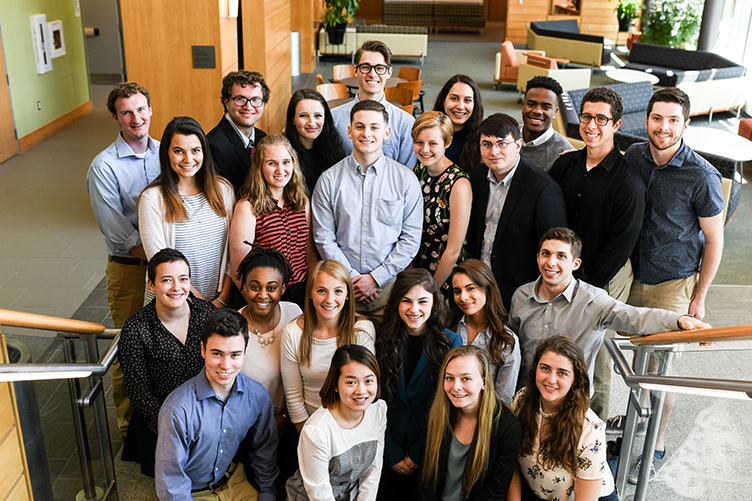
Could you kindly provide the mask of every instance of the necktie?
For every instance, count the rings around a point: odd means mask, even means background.
[[[250,157],[253,158],[255,151],[255,149],[253,141],[249,142],[247,149]]]

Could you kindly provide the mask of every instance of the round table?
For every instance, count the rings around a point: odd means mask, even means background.
[[[700,126],[688,126],[684,132],[682,137],[693,150],[712,154],[730,159],[734,161],[736,166],[741,166],[740,173],[740,183],[744,179],[743,174],[743,162],[752,160],[752,141],[737,134],[716,128]]]
[[[645,81],[655,85],[659,82],[659,78],[647,72],[621,68],[623,69],[617,69],[607,70],[605,73],[607,77],[617,82],[626,83],[632,83]]]

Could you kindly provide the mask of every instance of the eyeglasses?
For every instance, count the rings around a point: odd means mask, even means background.
[[[582,124],[588,124],[594,119],[597,126],[603,126],[607,125],[609,121],[614,121],[614,118],[610,118],[602,115],[598,115],[594,116],[589,114],[580,114],[579,119]]]
[[[487,141],[480,141],[480,147],[485,150],[490,150],[496,147],[499,149],[504,149],[516,142],[514,140],[506,141],[502,141],[500,140],[495,142]]]
[[[244,107],[247,103],[251,103],[252,107],[257,108],[261,108],[264,104],[264,100],[259,97],[247,98],[243,96],[236,96],[231,98],[237,107]]]
[[[386,74],[390,67],[386,65],[380,64],[376,65],[372,65],[368,63],[361,63],[356,66],[356,69],[361,73],[366,74],[370,73],[373,68],[377,75],[382,75]]]

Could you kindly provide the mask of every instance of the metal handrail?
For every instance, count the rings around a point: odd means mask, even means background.
[[[93,334],[99,334],[105,332],[105,326],[101,324],[96,323],[37,314],[0,309],[0,325],[7,325],[20,327],[76,333]]]

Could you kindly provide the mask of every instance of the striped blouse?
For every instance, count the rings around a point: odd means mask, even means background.
[[[291,204],[286,202],[282,208],[278,207],[276,199],[272,214],[264,216],[257,216],[254,243],[264,247],[273,248],[279,251],[289,260],[292,270],[292,276],[289,285],[305,282],[307,272],[306,251],[309,234],[309,229],[305,211],[294,212]]]

